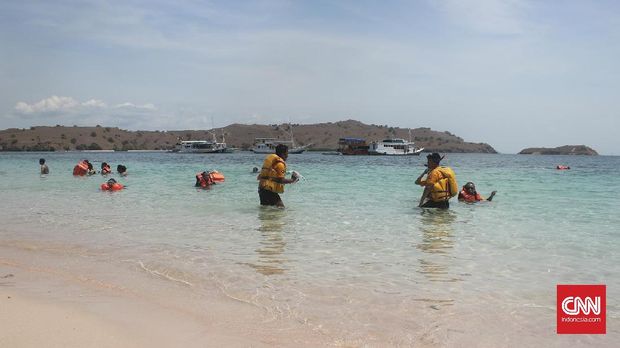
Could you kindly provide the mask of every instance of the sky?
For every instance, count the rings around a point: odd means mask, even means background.
[[[396,1],[294,1],[276,0],[254,1],[133,1],[53,1],[1,0],[0,5],[0,129],[44,125],[116,126],[132,130],[205,129],[233,124],[314,123],[353,119],[368,123],[404,127],[423,127],[452,132],[470,142],[486,142],[502,153],[514,153],[531,146],[553,147],[568,144],[587,144],[603,154],[620,156],[620,1],[442,0]]]

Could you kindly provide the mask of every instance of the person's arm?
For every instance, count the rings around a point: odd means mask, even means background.
[[[437,171],[429,171],[427,168],[424,173],[416,180],[416,184],[422,186],[427,187],[431,187],[435,185],[441,178],[441,174]],[[422,180],[423,174],[427,174],[427,178],[424,180]]]
[[[423,193],[420,199],[418,207],[422,207],[423,204],[426,203],[427,198],[430,193],[431,188],[430,186],[426,186],[424,189]]]
[[[286,171],[286,166],[282,163],[278,163],[274,168],[277,174],[277,177],[271,179],[274,181],[281,184],[290,184],[294,183],[298,181],[298,178],[294,177],[292,177],[289,179],[285,177]]]
[[[415,184],[417,185],[421,185],[422,179],[427,173],[428,172],[428,168],[426,169],[425,169],[419,177],[415,180]]]
[[[295,178],[288,179],[284,177],[285,178],[273,178],[272,180],[278,183],[283,184],[291,184],[297,182],[298,180],[299,179]]]
[[[492,201],[493,198],[497,192],[498,191],[492,191],[492,192],[489,197],[490,198],[485,199],[488,201]]]

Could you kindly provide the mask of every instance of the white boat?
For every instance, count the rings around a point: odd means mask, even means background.
[[[385,139],[379,142],[373,142],[370,144],[368,152],[372,155],[387,155],[398,156],[415,155],[419,155],[425,148],[416,148],[414,142],[408,141],[398,138],[392,139]]]
[[[204,140],[190,140],[188,141],[180,141],[176,146],[176,152],[189,153],[222,153],[226,151],[226,143],[221,143],[212,141]]]
[[[227,152],[227,146],[225,142],[224,134],[222,134],[222,142],[218,142],[215,133],[211,132],[214,140],[191,140],[181,141],[177,143],[173,152],[192,153],[223,153]]]
[[[289,149],[288,152],[290,154],[299,154],[304,152],[311,145],[300,146],[302,147],[296,147],[293,141],[280,140],[276,138],[255,138],[255,143],[252,149],[253,153],[266,154],[271,154],[275,153],[275,147],[279,144],[287,145]]]

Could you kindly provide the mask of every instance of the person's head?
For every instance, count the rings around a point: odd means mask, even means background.
[[[258,167],[253,167],[253,168],[252,172],[255,173],[259,172],[258,171]]]
[[[275,153],[284,160],[286,160],[288,156],[288,146],[287,146],[283,144],[278,144],[275,149]]]
[[[101,169],[103,170],[104,168],[108,166],[107,162],[103,162],[101,165]]]
[[[111,186],[117,183],[115,179],[114,178],[110,178],[107,182],[108,185]]]
[[[428,155],[427,156],[427,165],[429,169],[433,169],[439,166],[440,162],[442,159],[442,157],[437,153],[432,153]]]
[[[467,182],[463,187],[464,190],[470,194],[476,194],[476,190],[475,186],[473,182]]]
[[[87,165],[89,170],[93,170],[93,165],[89,162],[87,162]]]
[[[117,167],[117,172],[122,174],[122,173],[126,172],[127,168],[123,165],[120,165],[120,163]]]
[[[42,165],[44,165],[46,161],[44,160],[46,159],[42,158],[39,160],[39,164]]]

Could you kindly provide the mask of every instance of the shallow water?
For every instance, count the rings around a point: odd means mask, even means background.
[[[617,339],[620,262],[619,253],[620,157],[588,157],[450,154],[443,162],[455,170],[460,185],[472,180],[485,197],[493,190],[499,191],[493,202],[470,205],[452,200],[450,211],[423,210],[415,207],[422,190],[412,183],[423,168],[423,157],[356,157],[313,154],[290,155],[288,169],[300,171],[307,180],[287,187],[283,197],[287,209],[260,208],[252,166],[261,166],[263,156],[247,153],[206,155],[155,153],[0,153],[0,243],[9,244],[32,242],[57,246],[80,246],[162,279],[187,286],[189,291],[199,293],[214,285],[229,297],[264,309],[266,320],[281,324],[290,319],[330,336],[336,344],[407,344],[421,340],[431,344],[449,343],[497,327],[497,337],[507,334],[501,329],[524,330],[537,342],[545,339],[555,345],[555,284],[607,284],[608,335]],[[128,166],[129,177],[117,178],[128,189],[112,193],[98,191],[104,179],[99,175],[75,179],[71,174],[73,165],[85,156],[98,168],[101,161]],[[193,188],[195,172],[214,168],[226,174],[226,182],[206,191]],[[38,157],[46,157],[51,174],[43,178],[38,175]],[[556,164],[571,165],[571,171],[556,171]],[[585,344],[593,343],[583,336],[572,339]]]

